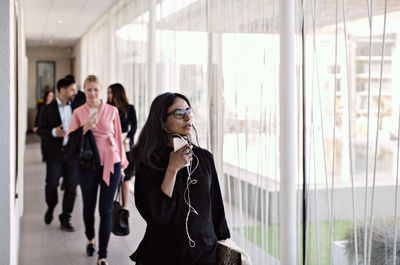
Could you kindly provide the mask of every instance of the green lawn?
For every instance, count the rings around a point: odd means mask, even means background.
[[[266,250],[268,246],[268,253],[273,256],[279,259],[279,234],[280,224],[270,224],[268,227],[268,242],[266,242],[266,225],[262,226],[238,227],[233,227],[233,230],[242,234],[248,239],[256,244],[260,247]],[[318,222],[318,244],[320,265],[329,265],[330,251],[330,228],[329,221],[325,221],[321,222]],[[317,240],[316,233],[317,223],[309,223],[308,232],[309,236],[308,239],[308,265],[317,265]],[[334,241],[345,239],[347,233],[352,228],[353,220],[342,220],[340,221],[334,221],[333,226],[333,237]],[[302,230],[302,224],[300,229]]]

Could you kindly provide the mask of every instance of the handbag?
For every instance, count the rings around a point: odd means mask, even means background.
[[[252,265],[252,263],[249,255],[243,250],[235,244],[232,240],[227,239],[225,240],[221,240],[217,242],[217,265]]]
[[[120,189],[122,190],[122,202],[124,199],[123,194],[122,183],[123,182],[121,182],[118,188],[118,192],[117,193],[115,201],[114,199],[112,214],[112,233],[118,236],[123,236],[128,235],[130,231],[129,226],[129,211],[123,207],[120,203],[121,202]]]

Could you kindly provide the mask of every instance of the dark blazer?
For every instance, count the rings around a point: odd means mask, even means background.
[[[67,146],[67,150],[71,155],[73,157],[77,159],[79,168],[82,171],[94,171],[100,167],[100,158],[94,136],[91,130],[88,130],[84,136],[83,134],[83,126],[70,133]]]
[[[78,89],[78,93],[77,94],[72,102],[72,108],[75,109],[80,106],[84,104],[85,104],[86,100],[86,96],[85,96],[84,92],[83,92],[79,90]]]
[[[127,137],[129,137],[131,141],[131,143],[133,143],[135,132],[136,134],[137,126],[137,120],[136,113],[135,109],[133,105],[128,105],[128,114],[129,115],[125,116],[125,113],[119,110],[119,114],[121,123],[121,128],[122,132],[128,132]],[[131,125],[129,132],[128,131],[129,125]]]
[[[42,110],[40,114],[38,128],[37,132],[39,136],[46,140],[44,148],[43,156],[46,161],[51,161],[60,159],[62,152],[61,147],[62,149],[63,137],[54,137],[52,134],[52,129],[62,124],[58,108],[57,101],[53,100],[52,102],[42,107]]]
[[[37,112],[34,123],[34,126],[37,127],[39,122],[40,113],[42,108],[45,104],[44,102],[41,102],[37,104]]]

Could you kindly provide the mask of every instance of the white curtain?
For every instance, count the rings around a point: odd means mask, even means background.
[[[165,91],[180,92],[189,97],[194,109],[194,123],[197,129],[200,147],[209,149],[214,154],[225,202],[225,208],[234,241],[250,255],[254,264],[279,264],[279,158],[279,132],[279,30],[278,19],[279,1],[267,0],[121,0],[81,39],[81,77],[94,73],[102,79],[104,88],[114,82],[120,82],[126,87],[130,101],[136,106],[139,128],[144,124],[153,97]],[[298,128],[295,133],[298,139],[297,164],[297,236],[297,264],[316,264],[375,264],[374,248],[380,245],[371,236],[382,230],[374,227],[389,227],[383,237],[383,261],[393,263],[393,236],[396,232],[398,127],[400,91],[400,52],[400,1],[344,0],[296,1],[296,19],[297,111]],[[356,241],[359,251],[350,249]],[[369,259],[362,258],[365,252]]]
[[[400,1],[318,1],[313,0],[305,2],[303,11],[305,24],[304,45],[305,54],[304,67],[306,110],[306,175],[306,203],[307,215],[305,264],[399,264],[400,258],[396,259],[395,232],[397,220],[396,214],[397,172],[399,93],[398,85],[400,80],[398,75],[400,59],[399,41]]]

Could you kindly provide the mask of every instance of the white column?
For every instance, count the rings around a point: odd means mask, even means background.
[[[149,14],[148,37],[148,85],[147,96],[148,94],[147,103],[147,107],[144,109],[148,110],[152,101],[156,95],[156,38],[156,0],[149,0]]]
[[[0,66],[0,90],[2,94],[2,102],[0,105],[0,151],[1,149],[0,162],[1,173],[0,182],[0,207],[1,211],[0,218],[0,233],[1,237],[0,250],[0,264],[17,264],[17,246],[19,227],[18,213],[14,212],[16,203],[15,198],[15,136],[16,132],[15,127],[15,63],[15,59],[14,4],[14,0],[5,0],[0,2],[0,58],[2,58]]]
[[[295,112],[296,104],[295,99],[296,95],[295,82],[296,73],[295,68],[295,2],[291,0],[282,0],[280,3],[279,23],[280,39],[280,90],[279,98],[280,118],[280,225],[280,265],[296,265],[296,190],[295,177],[296,173],[295,166],[296,159],[295,158],[296,151],[295,136],[296,129]]]

